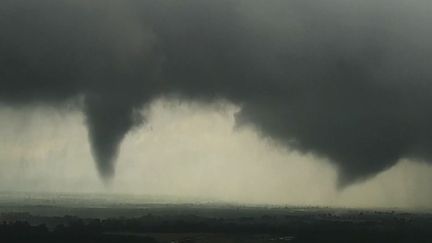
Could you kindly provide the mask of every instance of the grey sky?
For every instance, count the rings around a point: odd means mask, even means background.
[[[44,155],[44,151],[58,151],[45,142],[30,142],[23,138],[25,130],[31,138],[33,132],[51,134],[50,125],[40,129],[28,125],[25,117],[41,110],[61,119],[83,113],[83,122],[89,142],[78,143],[89,147],[76,154],[66,145],[61,151],[68,152],[60,163],[69,164],[67,157],[92,156],[101,177],[106,183],[113,179],[117,168],[124,168],[115,161],[127,164],[121,156],[136,156],[134,151],[127,152],[120,145],[135,135],[151,118],[148,114],[140,112],[162,96],[174,97],[181,103],[196,102],[202,113],[209,112],[221,99],[237,109],[231,113],[230,124],[240,131],[245,128],[260,138],[256,141],[271,141],[268,150],[292,151],[325,163],[334,175],[333,187],[342,188],[374,178],[397,164],[400,160],[431,161],[432,88],[431,84],[432,32],[429,25],[432,21],[432,2],[423,0],[405,1],[377,0],[356,1],[350,0],[310,1],[300,0],[267,2],[251,0],[244,1],[224,0],[147,1],[131,0],[120,1],[48,0],[33,1],[5,0],[0,3],[0,100],[7,111],[24,118],[15,129],[18,141],[4,147],[5,155],[16,150],[24,154]],[[156,135],[158,141],[177,135],[180,131],[172,130],[172,134]],[[246,169],[249,158],[241,158],[236,164]],[[147,143],[148,164],[154,159]],[[194,150],[200,144],[190,144],[191,148],[183,147],[184,151]],[[218,137],[209,134],[207,139],[218,141]],[[4,122],[10,122],[11,117],[2,115]],[[175,125],[177,117],[173,116],[168,119]],[[266,175],[267,167],[262,167],[262,175]],[[175,112],[162,109],[161,114]],[[6,132],[11,138],[11,142],[15,133]],[[92,170],[83,170],[83,174],[90,174]],[[5,148],[14,145],[11,151]],[[19,163],[28,163],[26,158]]]
[[[8,191],[12,190],[42,192],[78,192],[159,195],[170,195],[175,197],[246,203],[268,203],[294,205],[313,205],[355,207],[385,207],[428,208],[432,200],[430,185],[432,181],[432,168],[427,164],[405,161],[367,181],[350,186],[341,191],[335,190],[337,172],[329,162],[310,155],[303,155],[279,145],[268,139],[262,139],[251,127],[235,128],[233,114],[239,108],[231,104],[223,103],[203,106],[197,103],[184,102],[163,99],[155,102],[144,112],[150,117],[146,126],[138,128],[126,137],[120,154],[116,177],[110,187],[105,187],[98,178],[96,169],[91,157],[83,115],[78,111],[69,112],[59,114],[57,110],[44,107],[21,109],[11,109],[3,106],[0,110],[0,134],[3,138],[0,143],[0,190]]]

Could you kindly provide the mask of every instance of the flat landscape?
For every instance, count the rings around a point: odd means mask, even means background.
[[[120,195],[42,194],[16,193],[0,193],[0,237],[9,242],[158,242],[162,243],[187,242],[209,242],[324,242],[430,242],[432,235],[432,214],[426,211],[422,212],[406,211],[395,209],[384,209],[374,210],[341,208],[246,205],[240,205],[224,203],[201,202],[192,204],[183,199],[175,199],[167,197],[153,197]]]

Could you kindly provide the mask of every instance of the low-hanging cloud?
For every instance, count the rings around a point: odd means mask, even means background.
[[[82,97],[93,155],[102,178],[108,179],[113,176],[116,158],[120,143],[127,132],[144,121],[135,111],[156,97],[166,94],[174,94],[183,98],[209,101],[221,98],[229,100],[242,108],[236,115],[237,124],[252,124],[263,134],[300,151],[327,158],[338,167],[340,186],[367,178],[393,165],[402,158],[431,161],[432,132],[428,125],[432,122],[432,92],[430,64],[432,60],[432,34],[428,24],[432,21],[432,4],[421,0],[409,2],[384,0],[374,1],[278,1],[207,1],[197,0],[175,1],[150,1],[128,0],[124,1],[44,0],[39,1],[5,0],[0,3],[0,101],[8,105],[26,105],[35,103],[58,104],[77,97]]]

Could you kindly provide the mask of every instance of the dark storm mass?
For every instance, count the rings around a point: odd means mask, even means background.
[[[146,119],[137,115],[137,110],[159,96],[172,94],[182,98],[206,101],[226,99],[240,106],[241,110],[236,115],[237,124],[253,124],[260,133],[299,151],[326,158],[338,167],[340,186],[366,179],[390,167],[403,157],[432,162],[432,131],[430,127],[432,120],[432,69],[432,31],[427,23],[432,23],[431,3],[419,0],[409,6],[400,1],[349,1],[335,0],[323,2],[298,0],[265,2],[252,0],[244,1],[222,0],[148,1],[128,0],[123,1],[45,0],[35,1],[3,0],[0,5],[0,102],[12,106],[36,104],[59,105],[77,97],[83,97],[82,109],[85,114],[93,155],[101,176],[107,180],[114,175],[116,157],[123,138],[134,127],[142,124]]]

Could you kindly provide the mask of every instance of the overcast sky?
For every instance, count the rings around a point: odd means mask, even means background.
[[[248,203],[267,203],[294,205],[311,205],[357,207],[386,207],[427,208],[432,202],[432,169],[428,164],[405,161],[400,162],[390,169],[367,181],[350,186],[342,190],[336,190],[337,172],[330,162],[305,154],[300,154],[259,135],[250,127],[236,128],[233,115],[240,108],[226,102],[222,102],[210,105],[180,101],[175,99],[159,99],[142,112],[148,114],[149,119],[146,125],[135,130],[126,137],[118,159],[117,174],[111,185],[107,188],[99,178],[91,155],[83,113],[76,110],[63,110],[41,107],[14,109],[2,106],[0,110],[0,134],[2,138],[0,146],[0,190],[10,191],[119,193],[153,195],[168,195],[186,198],[200,198],[207,200]]]
[[[270,202],[308,204],[421,207],[429,203],[430,166],[432,159],[432,109],[432,68],[432,2],[428,0],[332,0],[324,1],[302,0],[219,0],[154,1],[150,0],[38,0],[2,0],[0,4],[0,75],[1,187],[5,190],[103,191],[192,195],[245,202]]]

